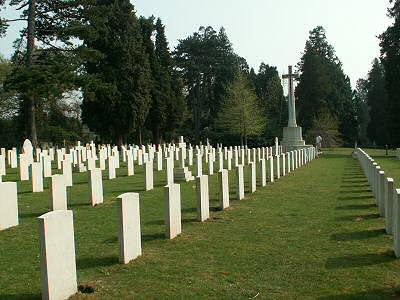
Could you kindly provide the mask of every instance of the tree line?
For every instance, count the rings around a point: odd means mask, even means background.
[[[400,54],[400,0],[391,0],[388,15],[394,21],[384,33],[379,36],[380,41],[381,53],[380,57],[373,60],[371,69],[366,77],[358,80],[355,93],[355,98],[358,105],[359,115],[359,133],[358,138],[361,143],[377,146],[381,146],[399,147],[400,145]]]
[[[0,125],[4,133],[0,138],[1,145],[15,145],[25,138],[30,138],[34,144],[46,142],[61,143],[93,139],[105,143],[138,143],[170,141],[182,134],[194,142],[209,140],[226,144],[248,144],[271,143],[276,136],[281,137],[283,127],[287,125],[287,101],[276,67],[263,63],[257,70],[251,69],[245,59],[236,54],[224,28],[203,27],[178,43],[175,49],[170,49],[162,20],[158,18],[137,16],[130,0],[13,0],[8,2],[0,0],[0,8],[12,4],[22,15],[15,20],[0,19],[0,34],[4,35],[9,24],[13,22],[26,22],[20,37],[15,43],[15,53],[10,60],[0,59]],[[363,133],[373,132],[364,123],[372,117],[365,95],[374,93],[368,85],[360,83],[352,92],[349,78],[343,73],[342,64],[328,41],[323,27],[317,27],[311,31],[298,67],[300,80],[296,90],[299,125],[303,126],[307,141],[312,143],[317,133],[332,144],[351,144],[362,139]],[[392,46],[389,41],[395,33],[382,35],[382,48]],[[382,52],[383,68],[393,68],[386,52]],[[398,12],[397,0],[391,12],[394,18]],[[388,96],[396,93],[385,85]]]
[[[161,18],[137,16],[133,5],[127,0],[71,0],[67,1],[33,0],[14,0],[7,2],[3,0],[0,7],[11,5],[21,12],[21,17],[14,20],[0,19],[0,33],[4,35],[10,22],[26,22],[20,37],[15,43],[15,52],[10,61],[2,58],[0,62],[1,98],[0,124],[6,134],[0,137],[2,145],[14,145],[28,137],[36,145],[40,142],[62,143],[95,138],[100,142],[121,144],[127,142],[139,143],[169,141],[183,134],[195,142],[206,139],[222,139],[228,143],[244,142],[249,135],[253,140],[270,139],[277,133],[266,129],[265,114],[271,115],[271,123],[278,119],[273,113],[278,112],[283,115],[283,91],[276,68],[262,64],[258,74],[248,67],[246,60],[236,54],[223,28],[217,31],[210,27],[203,27],[185,39],[181,40],[175,49],[170,50]],[[224,109],[229,109],[227,94],[241,84],[245,88],[246,102],[241,115],[235,114],[246,126],[246,130],[227,127],[227,122],[233,119]]]

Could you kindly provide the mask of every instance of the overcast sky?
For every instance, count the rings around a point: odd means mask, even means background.
[[[245,58],[251,67],[257,69],[261,62],[277,66],[280,73],[284,72],[289,64],[295,65],[299,61],[310,30],[319,25],[326,28],[328,41],[334,46],[338,56],[342,62],[345,73],[350,76],[353,86],[358,78],[365,77],[374,58],[379,56],[379,41],[377,36],[384,31],[391,22],[387,16],[388,0],[237,0],[132,0],[138,15],[148,16],[153,15],[162,19],[166,27],[166,32],[171,48],[177,45],[178,41],[197,31],[200,26],[224,27],[236,53]],[[0,40],[0,53],[8,57],[12,52],[12,43],[18,33],[18,26],[14,25],[9,31],[7,37]],[[2,14],[10,17],[15,14],[9,10]]]

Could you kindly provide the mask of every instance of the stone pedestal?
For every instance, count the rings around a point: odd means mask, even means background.
[[[305,142],[302,137],[302,128],[298,126],[296,127],[287,127],[283,128],[283,138],[282,143],[285,148],[285,152],[301,149],[306,147]]]

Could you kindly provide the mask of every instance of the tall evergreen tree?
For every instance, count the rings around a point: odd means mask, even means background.
[[[95,59],[91,58],[86,61],[85,67],[88,83],[84,87],[84,98],[82,106],[82,117],[84,122],[93,130],[102,136],[104,140],[114,141],[120,144],[132,133],[136,132],[140,143],[142,143],[142,133],[151,103],[150,89],[151,81],[151,76],[148,58],[145,51],[139,22],[135,15],[133,5],[127,0],[97,0],[89,9],[87,13],[88,22],[81,38],[88,49],[97,53]]]
[[[389,9],[389,15],[393,20],[393,24],[387,28],[387,30],[380,36],[381,56],[382,61],[385,71],[385,78],[387,95],[388,99],[387,106],[387,113],[386,117],[387,123],[387,130],[389,137],[389,143],[396,146],[400,146],[400,123],[399,119],[400,111],[400,35],[400,0],[390,0],[391,5]]]
[[[367,102],[368,86],[367,88],[368,82],[366,79],[358,79],[355,90],[353,96],[357,109],[357,115],[359,127],[358,128],[358,136],[357,140],[359,144],[364,145],[368,145],[369,141],[368,132],[368,128],[370,121],[370,109]]]
[[[25,22],[25,25],[21,31],[21,36],[16,43],[16,56],[19,60],[14,60],[14,63],[18,63],[18,68],[14,69],[14,75],[18,77],[25,77],[25,81],[32,83],[36,81],[36,84],[30,86],[24,91],[20,90],[18,94],[22,104],[22,115],[24,116],[21,121],[25,128],[25,137],[29,137],[34,145],[36,146],[38,142],[37,129],[36,123],[37,119],[37,110],[41,105],[40,101],[42,100],[39,94],[44,90],[45,82],[36,80],[35,76],[39,73],[45,72],[49,76],[48,70],[53,68],[47,60],[40,59],[40,57],[47,56],[43,53],[49,52],[48,56],[54,56],[56,52],[60,59],[57,61],[57,65],[65,60],[61,57],[66,45],[67,39],[59,39],[61,30],[67,27],[66,24],[71,16],[79,9],[78,0],[63,1],[59,0],[50,1],[46,0],[12,0],[8,1],[2,0],[0,3],[0,9],[7,4],[16,7],[21,13],[20,17],[13,19],[8,19],[0,18],[0,36],[6,33],[6,29],[11,22]],[[53,74],[50,79],[57,81],[59,76],[63,76],[64,70],[70,73],[70,67],[60,69],[59,73]],[[66,82],[58,88],[63,89],[71,82]]]
[[[325,31],[323,27],[319,26],[311,31],[309,39],[306,43],[305,50],[301,60],[298,66],[301,73],[300,82],[296,90],[298,98],[299,118],[300,123],[306,130],[310,129],[313,125],[314,120],[318,119],[319,114],[328,112],[339,121],[339,125],[340,131],[346,143],[351,144],[356,139],[357,131],[357,122],[355,106],[353,100],[351,87],[349,78],[343,72],[341,63],[336,55],[333,47],[328,43]]]
[[[186,99],[191,110],[194,130],[194,138],[198,141],[205,132],[209,133],[218,113],[225,90],[226,85],[233,80],[236,69],[239,64],[243,65],[243,63],[233,51],[232,46],[223,28],[217,33],[212,27],[200,27],[199,31],[185,39],[181,40],[175,51],[175,58],[184,80],[185,89],[187,93]]]
[[[154,17],[147,18],[141,17],[140,20],[144,44],[149,58],[152,76],[152,88],[151,90],[152,102],[147,122],[152,132],[153,138],[153,142],[160,143],[161,136],[170,135],[176,130],[178,124],[177,121],[182,115],[182,110],[184,106],[182,104],[182,87],[174,74],[173,62],[165,34],[165,29],[159,17],[155,23]]]
[[[385,86],[385,77],[383,65],[381,63],[377,58],[373,62],[372,68],[368,75],[368,78],[366,87],[367,91],[366,100],[370,110],[370,122],[367,129],[369,140],[379,145],[384,145],[388,143],[387,121],[386,119],[387,113],[386,109],[388,100],[386,91]]]
[[[288,114],[287,111],[287,103],[284,98],[283,90],[280,78],[276,68],[263,63],[262,63],[257,74],[252,74],[250,71],[250,77],[253,78],[253,82],[258,97],[265,112],[265,117],[267,121],[265,133],[268,140],[271,140],[282,135],[282,128],[286,126]]]
[[[163,135],[171,140],[176,132],[176,131],[181,124],[185,107],[182,81],[175,67],[175,62],[172,57],[169,48],[167,39],[165,33],[165,28],[160,18],[158,18],[155,25],[156,34],[155,47],[156,57],[158,58],[160,65],[162,77],[162,86],[161,90],[164,90],[165,112],[165,119],[162,127]]]

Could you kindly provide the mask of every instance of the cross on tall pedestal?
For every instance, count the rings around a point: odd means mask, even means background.
[[[288,105],[289,116],[288,123],[288,127],[297,127],[296,116],[295,99],[294,80],[299,78],[298,74],[293,73],[293,69],[292,66],[288,66],[289,73],[287,74],[282,76],[283,79],[288,79],[289,84]]]

